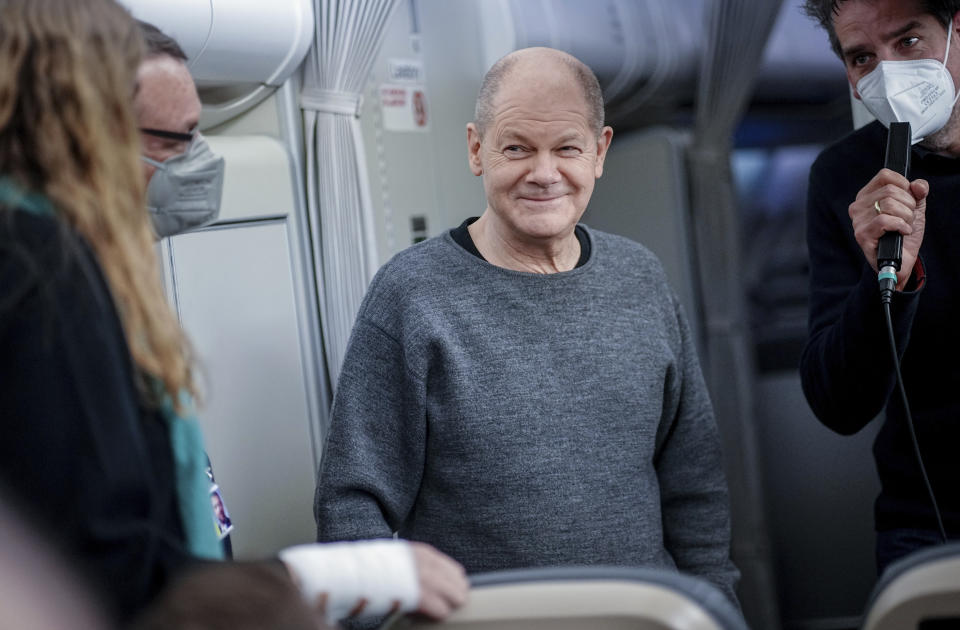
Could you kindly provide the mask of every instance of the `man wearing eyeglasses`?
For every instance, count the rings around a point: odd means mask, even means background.
[[[177,42],[152,25],[140,21],[140,29],[146,44],[146,54],[138,69],[134,107],[141,134],[142,158],[147,183],[147,202],[155,232],[161,239],[214,221],[218,213],[223,182],[224,158],[214,155],[197,129],[201,111],[201,101],[186,63],[187,57]],[[469,586],[461,565],[425,544],[396,541],[371,541],[357,545],[300,545],[284,549],[278,554],[304,595],[324,615],[329,623],[347,616],[381,616],[389,610],[416,612],[439,620],[464,603]],[[215,610],[221,600],[210,599],[214,593],[205,591],[191,599],[184,610],[181,603],[155,609],[154,616],[198,613],[202,609]],[[222,502],[223,498],[208,464],[207,473],[211,486],[211,514],[219,525],[232,525]],[[238,565],[235,587],[245,580],[242,565]],[[228,535],[223,540],[228,557],[232,555]]]
[[[141,22],[141,30],[146,43],[146,55],[138,70],[135,109],[142,136],[144,168],[148,183],[147,198],[152,222],[158,237],[170,236],[213,221],[218,215],[222,190],[224,167],[223,158],[213,154],[203,137],[197,130],[201,109],[200,99],[186,63],[187,57],[178,44],[154,26]]]

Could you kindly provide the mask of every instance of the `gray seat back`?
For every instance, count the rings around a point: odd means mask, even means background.
[[[919,628],[960,628],[960,543],[950,543],[917,551],[890,565],[881,576],[871,596],[863,626],[863,630],[915,630]]]
[[[720,591],[705,581],[665,570],[601,566],[597,567],[558,567],[502,571],[471,576],[470,602],[441,624],[399,617],[390,620],[384,627],[393,630],[586,630],[747,630],[739,611]]]

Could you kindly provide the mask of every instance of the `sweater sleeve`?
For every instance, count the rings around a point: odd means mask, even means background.
[[[801,356],[800,373],[804,393],[815,415],[829,428],[843,434],[856,433],[882,410],[894,386],[893,365],[876,275],[867,263],[854,238],[845,207],[852,199],[827,200],[823,194],[825,175],[818,161],[811,171],[807,212],[807,240],[810,262],[810,306],[807,343]],[[910,332],[921,290],[895,293],[891,305],[891,314],[900,357],[909,342]]]
[[[390,537],[406,519],[416,497],[423,473],[426,434],[424,382],[407,368],[401,343],[361,314],[356,323],[346,353],[335,397],[330,430],[321,461],[315,500],[318,542]]]
[[[3,420],[3,437],[0,441],[0,483],[56,545],[74,559],[85,576],[104,595],[110,610],[125,620],[154,596],[176,569],[188,561],[172,496],[171,466],[163,457],[169,458],[169,444],[160,421],[141,415],[130,357],[109,291],[91,254],[75,237],[66,238],[53,220],[13,212],[20,218],[0,217],[0,294],[12,300],[0,304],[0,416]]]
[[[680,570],[707,580],[722,590],[732,602],[738,602],[734,590],[740,574],[730,558],[731,539],[728,490],[725,477],[719,435],[691,333],[679,304],[674,297],[674,306],[680,333],[680,344],[675,370],[668,374],[665,386],[664,413],[657,435],[655,462],[659,486],[665,545]]]

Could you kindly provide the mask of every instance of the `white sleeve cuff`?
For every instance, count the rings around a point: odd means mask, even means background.
[[[419,583],[412,550],[405,540],[374,540],[370,541],[299,545],[282,550],[278,556],[295,576],[304,598],[311,607],[317,604],[319,596],[326,594],[326,621],[331,625],[344,618],[365,598],[366,602],[359,616],[380,616],[388,614],[399,601],[399,611],[408,612],[416,610],[419,600]]]

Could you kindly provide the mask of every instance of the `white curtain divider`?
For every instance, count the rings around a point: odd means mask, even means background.
[[[305,139],[307,151],[307,199],[325,354],[331,385],[335,388],[354,319],[368,284],[377,268],[377,249],[366,161],[360,124],[363,90],[382,43],[389,19],[402,0],[313,0],[317,23],[313,45],[307,57],[300,105],[304,112]]]
[[[751,627],[774,629],[780,626],[770,545],[763,504],[751,387],[754,374],[739,256],[740,217],[735,198],[730,160],[733,133],[748,104],[762,62],[764,50],[783,0],[713,0],[708,11],[708,33],[701,60],[694,136],[688,159],[696,255],[701,289],[706,346],[702,362],[723,439],[729,485],[738,490],[731,494],[733,521],[733,557],[742,572],[740,591],[744,612]]]

